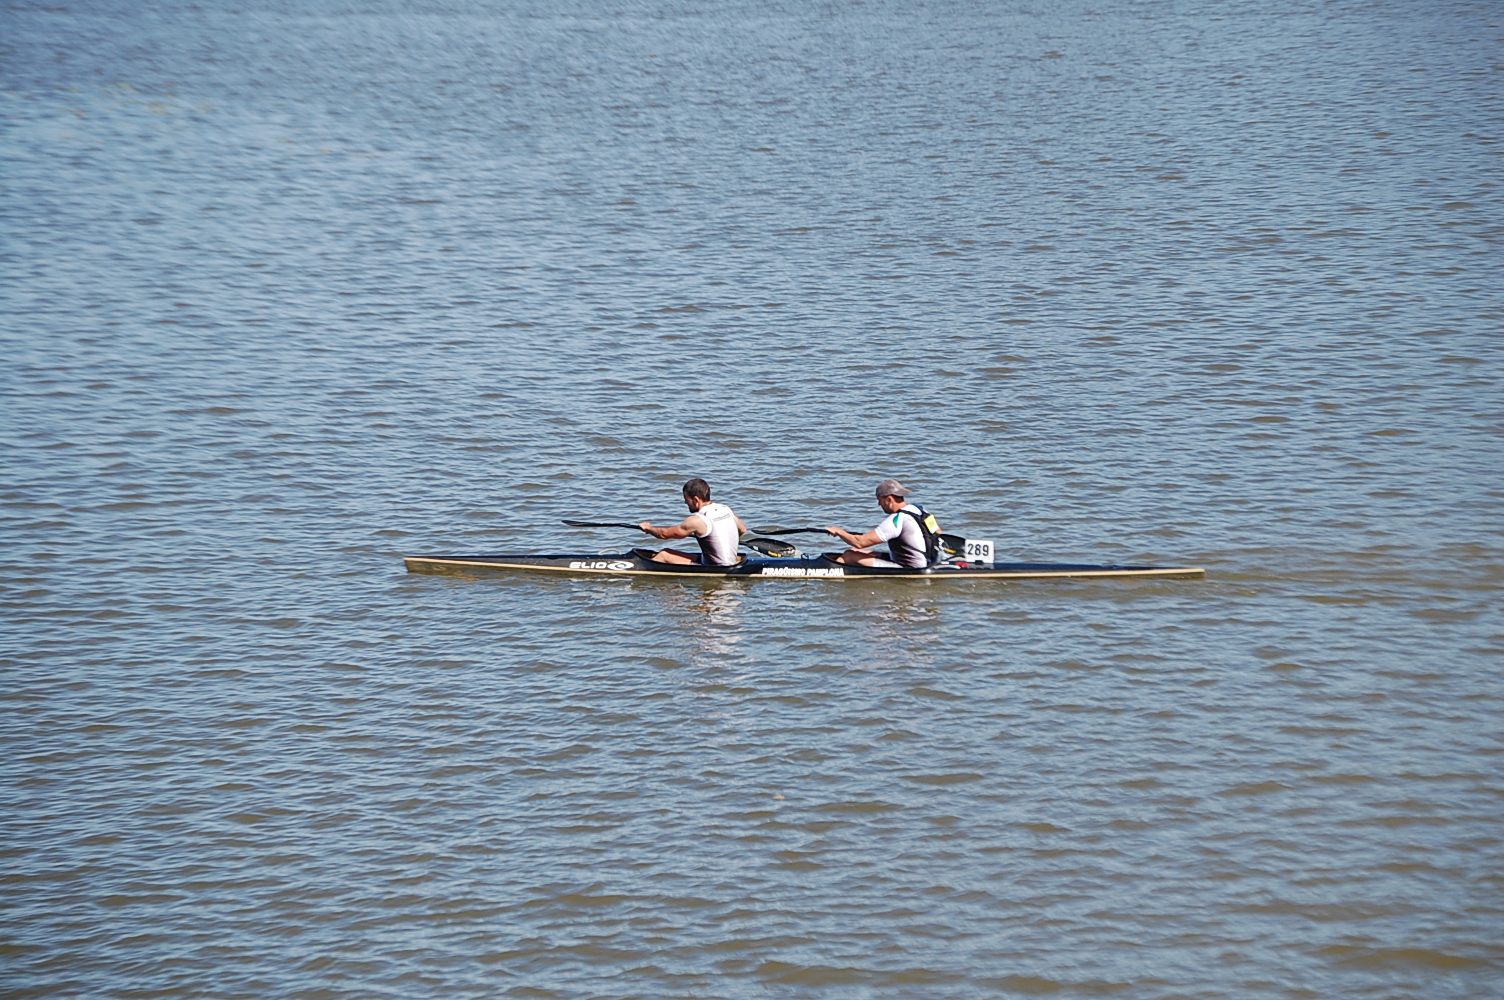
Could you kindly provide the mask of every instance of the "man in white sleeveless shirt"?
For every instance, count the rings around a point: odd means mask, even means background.
[[[694,537],[702,550],[698,553],[688,553],[666,548],[653,555],[653,561],[674,564],[731,565],[737,562],[740,537],[748,529],[727,505],[710,502],[710,486],[703,479],[693,478],[683,485],[683,498],[691,513],[678,526],[659,528],[646,521],[639,523],[639,528],[654,537],[665,540]]]

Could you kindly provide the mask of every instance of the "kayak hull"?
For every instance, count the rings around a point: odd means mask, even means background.
[[[450,575],[518,571],[568,574],[572,575],[800,579],[862,579],[887,578],[938,579],[1005,579],[1012,580],[1142,578],[1157,579],[1203,579],[1205,568],[1113,565],[1026,563],[953,563],[921,568],[871,567],[839,564],[829,555],[788,558],[744,558],[733,566],[709,566],[656,563],[640,550],[624,554],[517,554],[406,556],[404,560],[408,573]]]

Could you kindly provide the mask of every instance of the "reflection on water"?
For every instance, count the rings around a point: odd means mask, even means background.
[[[1498,28],[1489,5],[1057,4],[1035,10],[962,0],[844,5],[507,3],[476,10],[86,3],[11,5],[1,15],[6,323],[0,324],[3,744],[5,992],[17,996],[1264,996],[1483,997],[1498,979],[1500,569]],[[565,530],[560,517],[677,521],[679,484],[699,474],[751,524],[871,524],[874,483],[897,475],[949,530],[993,539],[1006,560],[1206,564],[1207,581],[667,581],[404,575],[401,552],[615,551],[641,535]]]
[[[675,647],[685,650],[684,660],[692,668],[719,666],[742,658],[743,626],[742,606],[749,585],[744,581],[722,578],[717,580],[653,587],[654,597],[660,599],[664,623],[676,632]]]

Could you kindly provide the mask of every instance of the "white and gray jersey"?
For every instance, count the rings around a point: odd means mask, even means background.
[[[928,565],[924,535],[917,520],[925,516],[924,509],[907,502],[903,509],[884,518],[874,529],[880,539],[888,542],[892,560],[902,567],[923,567]],[[905,510],[915,516],[905,516]]]
[[[706,535],[696,537],[702,552],[702,565],[731,565],[737,562],[740,536],[736,517],[730,508],[724,504],[711,502],[702,507],[695,513],[710,526]]]

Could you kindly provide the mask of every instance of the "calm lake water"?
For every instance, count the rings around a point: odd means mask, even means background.
[[[1504,995],[1504,614],[1502,6],[1456,0],[767,3],[286,0],[247,4],[16,0],[0,12],[2,260],[0,714],[0,994],[6,997],[1090,997],[1469,998]],[[1206,581],[1071,583],[588,580],[408,576],[402,553],[596,551],[640,543],[641,534],[565,529],[560,518],[677,520],[681,482],[698,474],[750,524],[872,526],[879,478],[903,478],[948,530],[996,540],[1001,559],[1205,565]]]

